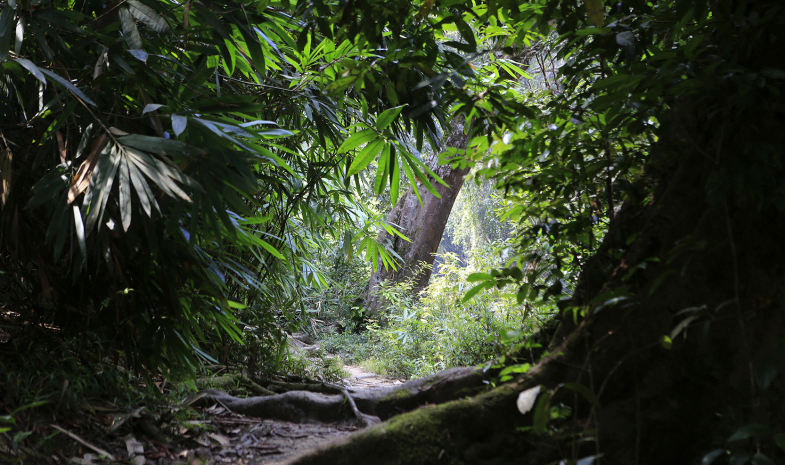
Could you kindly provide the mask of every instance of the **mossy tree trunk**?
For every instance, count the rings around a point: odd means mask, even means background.
[[[449,165],[438,166],[438,157],[435,153],[428,161],[429,166],[448,186],[432,182],[440,197],[435,196],[423,188],[419,188],[422,203],[412,188],[400,198],[388,216],[387,221],[397,226],[410,241],[391,235],[385,231],[381,231],[379,239],[390,243],[393,249],[402,259],[395,270],[386,268],[381,262],[371,276],[365,306],[367,315],[371,316],[377,313],[382,303],[375,293],[379,283],[386,281],[401,282],[411,279],[413,283],[413,291],[418,292],[428,285],[435,256],[453,206],[463,184],[468,168],[453,168]],[[449,134],[444,144],[447,148],[456,148],[461,151],[467,148],[469,138],[464,118],[460,115],[453,118]]]

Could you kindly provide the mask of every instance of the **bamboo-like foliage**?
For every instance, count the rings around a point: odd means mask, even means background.
[[[401,176],[435,193],[432,183],[441,181],[419,159],[425,141],[439,150],[440,130],[456,111],[475,121],[475,133],[499,141],[517,116],[534,113],[509,95],[509,76],[526,74],[511,60],[497,60],[490,70],[472,65],[493,61],[496,51],[529,45],[537,34],[528,27],[543,5],[503,1],[493,5],[422,2],[287,2],[119,0],[109,4],[87,0],[12,0],[0,6],[0,130],[0,267],[0,289],[14,332],[38,325],[73,336],[89,331],[100,335],[105,353],[123,356],[130,367],[186,374],[227,339],[242,342],[242,327],[256,328],[261,320],[273,329],[274,312],[297,304],[301,283],[327,283],[310,262],[306,251],[340,240],[342,253],[395,267],[395,256],[376,240],[378,229],[395,230],[364,207],[357,192],[366,192],[364,171],[375,166],[374,192],[387,190],[395,203]]]
[[[107,352],[122,355],[129,365],[153,371],[167,366],[174,375],[192,372],[199,357],[210,358],[199,346],[221,338],[242,339],[235,310],[254,308],[243,317],[260,317],[275,302],[292,302],[300,281],[320,280],[302,252],[306,244],[318,246],[325,235],[345,237],[345,254],[360,250],[393,266],[392,256],[374,240],[381,219],[371,217],[353,193],[352,178],[359,188],[361,171],[380,155],[377,192],[398,181],[401,167],[413,178],[426,179],[425,168],[402,137],[408,128],[437,144],[437,128],[445,119],[437,102],[444,89],[427,82],[431,74],[452,66],[443,56],[401,49],[391,58],[381,43],[355,42],[335,24],[323,24],[318,33],[294,3],[127,0],[113,2],[7,1],[0,10],[0,105],[2,201],[0,262],[3,299],[17,330],[41,324],[74,335],[89,330],[103,335]],[[394,63],[403,57],[409,60],[403,67]]]

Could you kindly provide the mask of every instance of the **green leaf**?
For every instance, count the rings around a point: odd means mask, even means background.
[[[374,182],[374,192],[379,195],[384,191],[388,174],[387,164],[389,160],[389,157],[392,144],[385,144],[380,157]]]
[[[774,463],[769,457],[762,453],[758,452],[752,458],[750,462],[753,465],[774,465]]]
[[[67,89],[84,102],[89,104],[95,107],[97,105],[90,99],[79,89],[70,82],[58,75],[44,68],[38,68],[40,72],[45,74],[58,83]]]
[[[283,260],[284,256],[276,249],[271,245],[265,241],[260,239],[261,244],[259,244],[274,256],[278,258]]]
[[[265,72],[266,62],[264,52],[259,42],[257,35],[249,31],[244,27],[238,27],[243,37],[253,63],[263,76]]]
[[[167,33],[171,31],[169,26],[165,19],[152,9],[136,0],[128,0],[126,2],[129,6],[129,10],[132,16],[156,32],[161,33]],[[142,48],[140,47],[132,47],[130,48]]]
[[[552,397],[552,393],[546,390],[542,390],[541,392],[534,411],[533,426],[534,432],[541,435],[547,433],[547,426],[550,420],[550,402]]]
[[[617,296],[619,297],[614,297],[603,302],[594,309],[592,313],[598,313],[606,307],[613,306],[620,302],[632,299],[630,296]]]
[[[468,45],[469,49],[473,51],[476,50],[477,45],[473,30],[471,28],[463,19],[459,14],[455,14],[455,24],[461,36]]]
[[[785,451],[785,433],[779,433],[775,435],[774,436],[774,441],[777,446],[784,451]]]
[[[489,274],[485,273],[471,273],[466,279],[467,282],[472,282],[483,281],[492,280],[493,276]]]
[[[102,151],[98,158],[89,186],[86,192],[84,202],[82,206],[82,214],[87,213],[85,220],[85,229],[88,235],[95,225],[100,223],[105,212],[105,206],[110,195],[115,175],[119,167],[120,156],[118,147],[113,144],[107,144],[106,148]]]
[[[144,211],[149,218],[152,214],[152,206],[155,206],[157,210],[160,210],[156,201],[147,183],[144,179],[140,170],[136,166],[129,163],[128,165],[131,182],[142,205]]]
[[[586,0],[585,3],[587,10],[587,15],[589,19],[597,28],[602,29],[604,23],[605,9],[603,4],[603,0]]]
[[[134,134],[117,138],[122,145],[132,147],[149,152],[172,156],[206,155],[206,152],[196,147],[192,146],[180,141],[158,137],[154,137]]]
[[[760,424],[750,424],[739,428],[734,433],[728,440],[728,442],[740,441],[755,437],[761,437],[770,434],[770,430],[767,426]]]
[[[17,444],[22,442],[29,437],[32,433],[32,431],[23,432],[21,431],[15,434],[12,441]]]
[[[580,394],[590,403],[596,408],[600,408],[600,404],[599,401],[592,391],[587,387],[581,384],[569,382],[560,384],[560,386],[574,391]]]
[[[347,173],[347,176],[352,176],[356,174],[367,167],[370,162],[374,160],[384,147],[385,143],[384,139],[379,138],[368,144],[359,153],[352,163]]]
[[[390,172],[390,192],[392,204],[396,204],[399,196],[400,173],[400,169],[396,155],[395,143],[390,146],[390,153],[388,161],[388,165]]]
[[[0,58],[4,58],[7,56],[10,45],[11,33],[12,26],[15,13],[15,9],[10,4],[6,4],[0,16]]]
[[[22,406],[17,408],[11,412],[11,416],[13,416],[19,412],[29,409],[38,407],[51,403],[51,401],[47,400],[42,400],[40,401],[36,401]],[[11,422],[14,423],[16,422]]]
[[[44,75],[38,67],[30,61],[26,59],[22,58],[14,58],[13,60],[20,64],[20,65],[26,69],[37,79],[45,85],[47,84],[46,79]]]
[[[494,286],[494,282],[487,282],[487,281],[479,284],[468,291],[466,293],[462,301],[463,302],[467,302],[478,293],[484,289],[489,288]]]
[[[136,26],[134,18],[128,8],[120,8],[119,13],[119,17],[121,24],[123,36],[127,44],[129,49],[137,50],[143,48],[143,45],[141,37]]]
[[[764,76],[771,78],[778,79],[785,79],[785,70],[781,69],[773,68],[764,68],[759,72]]]
[[[372,140],[380,136],[375,130],[371,129],[366,129],[355,133],[343,142],[339,148],[338,151],[339,154],[347,152],[354,149],[359,146]]]
[[[780,366],[780,360],[777,358],[766,356],[758,360],[756,364],[755,375],[756,382],[761,389],[766,390],[769,388],[778,374]]]
[[[146,176],[152,180],[168,195],[172,197],[179,197],[191,203],[191,198],[179,186],[175,180],[183,184],[191,184],[189,179],[185,176],[176,168],[169,166],[158,159],[138,150],[125,146],[125,152],[131,162],[139,168]]]
[[[519,289],[516,295],[516,300],[518,304],[522,304],[526,299],[526,295],[528,294],[529,290],[529,284],[525,283],[520,285]]]
[[[387,128],[401,112],[406,105],[402,105],[383,111],[376,119],[376,128],[381,131]]]
[[[726,449],[715,449],[707,454],[702,458],[701,465],[710,465],[721,455],[726,453]]]
[[[123,230],[127,232],[130,225],[132,216],[131,206],[131,187],[130,172],[127,157],[122,157],[120,164],[119,175],[119,205]]]

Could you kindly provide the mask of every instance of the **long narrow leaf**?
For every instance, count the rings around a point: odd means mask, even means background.
[[[365,129],[354,134],[344,141],[339,148],[338,153],[344,153],[372,140],[380,136],[378,134],[374,129]]]
[[[347,173],[347,176],[352,176],[356,174],[367,167],[379,153],[385,145],[384,139],[379,138],[370,143],[367,144],[354,160]]]
[[[45,74],[58,83],[67,89],[84,102],[89,104],[95,107],[97,105],[89,98],[79,89],[70,82],[58,75],[44,68],[38,68],[41,72]]]
[[[131,195],[131,186],[130,175],[127,157],[122,157],[120,162],[119,177],[119,205],[121,216],[121,220],[124,231],[128,231],[131,223],[132,214]]]
[[[156,32],[161,33],[167,33],[171,30],[165,19],[149,7],[135,0],[127,0],[127,2],[131,15]]]
[[[120,8],[119,13],[119,17],[122,29],[123,36],[130,50],[139,50],[143,48],[143,45],[141,37],[136,26],[134,18],[128,8]]]

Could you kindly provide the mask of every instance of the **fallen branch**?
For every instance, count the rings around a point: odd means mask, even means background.
[[[76,441],[88,448],[99,454],[104,456],[110,460],[110,461],[114,461],[115,459],[114,455],[90,443],[73,433],[55,424],[51,424],[50,426],[67,435]]]

